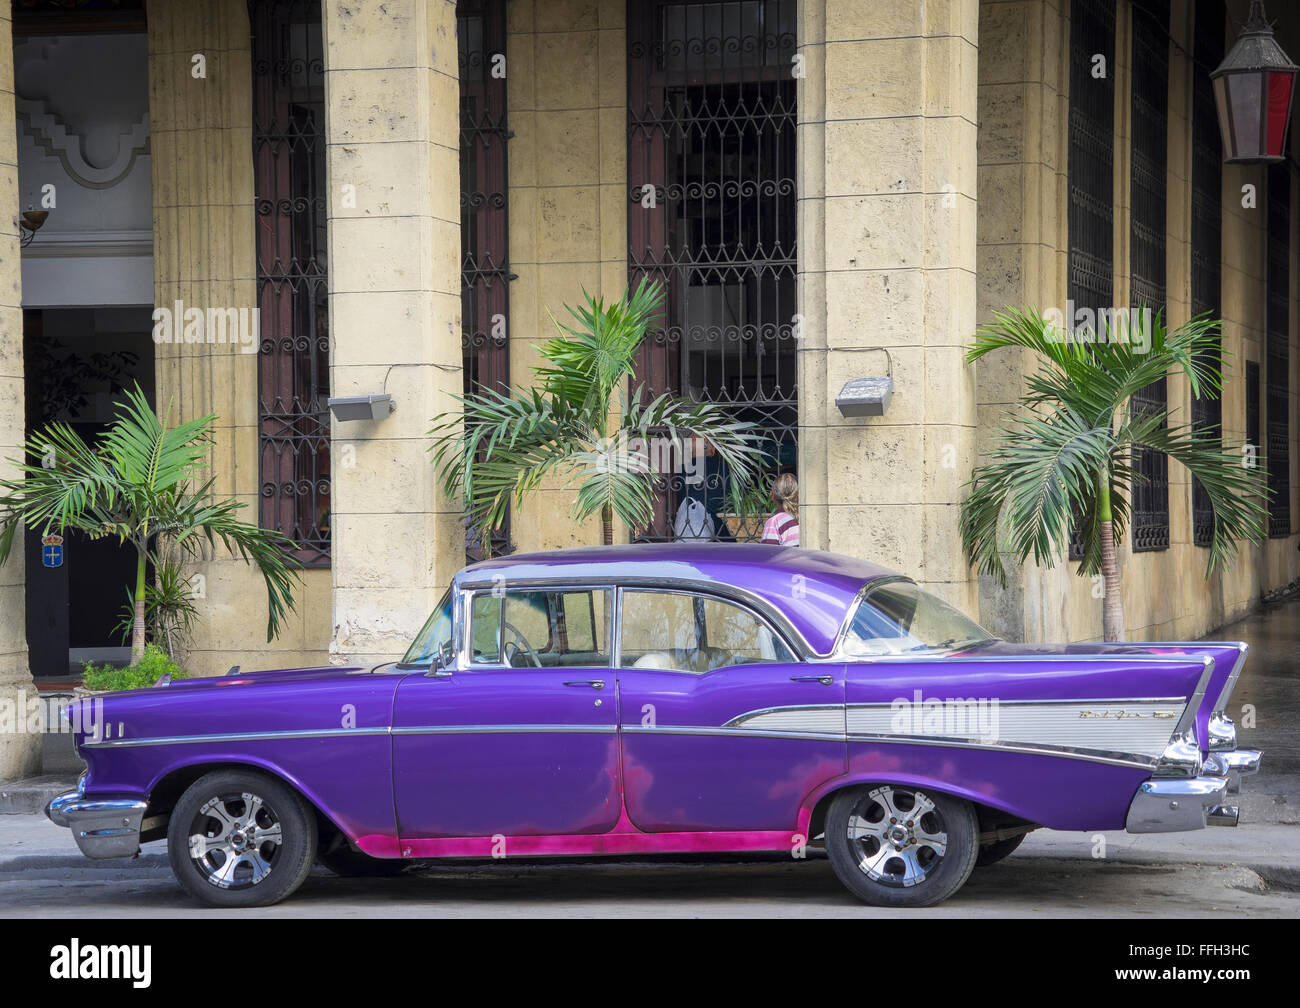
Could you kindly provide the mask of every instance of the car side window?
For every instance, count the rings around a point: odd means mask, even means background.
[[[472,598],[470,621],[473,664],[524,668],[571,667],[610,667],[608,590],[600,589],[577,589],[573,590],[509,590],[505,592],[478,591]]]
[[[793,656],[782,640],[756,614],[737,604],[709,596],[661,591],[625,590],[622,595],[619,667],[677,671],[701,674],[730,665],[794,661]]]

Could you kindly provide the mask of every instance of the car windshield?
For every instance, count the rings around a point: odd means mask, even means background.
[[[404,667],[430,667],[442,652],[450,657],[452,642],[452,619],[451,594],[450,589],[444,596],[415,639],[400,664]]]
[[[872,589],[858,607],[845,638],[843,649],[847,655],[901,654],[951,651],[995,640],[989,633],[952,606],[908,581],[894,581]]]

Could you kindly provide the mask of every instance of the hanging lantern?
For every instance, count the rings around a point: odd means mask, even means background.
[[[1276,162],[1284,159],[1286,137],[1297,67],[1278,44],[1265,17],[1262,0],[1252,0],[1249,15],[1236,42],[1223,61],[1210,75],[1213,82],[1226,162]]]

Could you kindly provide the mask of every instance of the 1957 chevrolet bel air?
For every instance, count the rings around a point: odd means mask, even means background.
[[[910,580],[868,563],[808,549],[732,544],[673,544],[578,549],[489,560],[463,569],[402,660],[370,668],[334,667],[226,675],[80,701],[76,745],[89,767],[78,788],[53,800],[46,811],[91,858],[131,857],[141,843],[166,837],[174,875],[191,895],[214,906],[264,906],[292,894],[318,860],[338,874],[391,874],[417,859],[779,851],[797,858],[823,843],[837,876],[854,895],[872,904],[926,907],[954,894],[976,867],[1005,858],[1032,829],[1178,831],[1237,823],[1227,795],[1259,767],[1260,753],[1239,749],[1226,706],[1247,654],[1244,643],[1029,646],[1003,643]]]

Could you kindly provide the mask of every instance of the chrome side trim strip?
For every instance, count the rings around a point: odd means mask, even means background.
[[[527,734],[531,733],[554,734],[615,734],[618,729],[616,725],[544,724],[512,725],[497,725],[409,726],[391,728],[391,734],[396,736],[450,734]]]
[[[846,742],[846,735],[842,732],[831,732],[812,730],[804,731],[792,729],[778,730],[731,728],[727,727],[717,728],[705,726],[645,726],[638,724],[626,724],[621,726],[621,732],[628,734],[683,735],[783,739],[799,739],[842,743]]]
[[[399,735],[456,734],[567,733],[615,734],[618,729],[616,725],[498,725],[418,726],[391,728],[327,729],[231,733],[189,736],[150,737],[135,739],[117,739],[86,743],[87,747],[106,748],[258,741],[273,741],[341,737],[357,737]]]
[[[849,742],[878,742],[887,744],[926,745],[1057,757],[1148,770],[1155,766],[1157,760],[1140,755],[1044,744],[1007,743],[995,742],[987,743],[968,740],[921,736],[914,737],[850,734]]]
[[[1236,685],[1248,655],[1249,645],[1244,642],[1238,643],[1239,655],[1222,690],[1216,700],[1213,712],[1226,712],[1226,705]]]
[[[944,739],[1000,745],[1020,745],[1064,751],[1100,753],[1150,765],[1166,750],[1172,725],[1185,702],[1184,698],[1107,698],[999,701],[995,699],[955,698],[939,702],[960,706],[961,710],[940,709],[932,728],[923,702],[852,703],[845,706],[809,705],[782,706],[749,711],[725,723],[726,728],[763,729],[774,732],[837,732],[842,724],[850,737]]]
[[[121,738],[109,740],[89,740],[83,743],[83,748],[111,748],[168,745],[193,744],[213,742],[283,740],[328,737],[349,737],[387,735],[391,729],[384,728],[321,729],[228,733],[188,736],[172,736],[133,738]]]
[[[1189,735],[1195,739],[1194,731],[1196,714],[1203,700],[1215,667],[1214,659],[1208,655],[1203,657],[1203,672],[1178,724],[1170,740],[1179,735]]]
[[[719,729],[704,727],[623,725],[623,733],[635,734],[714,736],[804,740],[895,745],[930,746],[1056,757],[1150,771],[1156,765],[1156,759],[1133,754],[1086,750],[1064,746],[1030,745],[1015,743],[985,743],[968,740],[931,736],[905,736],[850,733],[847,737],[838,733],[787,730]]]

